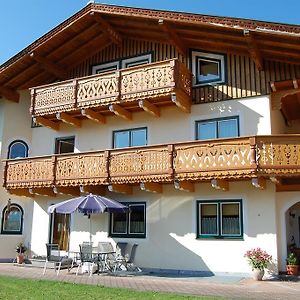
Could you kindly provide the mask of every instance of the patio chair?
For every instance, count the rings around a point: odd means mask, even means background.
[[[116,270],[116,266],[118,262],[116,252],[113,246],[110,242],[99,242],[98,245],[98,253],[101,255],[102,267],[103,270],[114,271]]]
[[[91,268],[89,265],[89,276],[91,276],[93,272],[94,265],[97,264],[98,264],[97,257],[96,258],[93,254],[93,247],[92,243],[90,243],[84,242],[83,244],[79,245],[80,251],[80,261],[79,261],[76,273],[76,275],[77,277],[80,267],[82,268],[84,263],[88,263],[90,265],[91,263]]]
[[[117,242],[116,247],[116,253],[117,257],[123,257],[124,259],[126,251],[126,250],[128,243],[126,242]]]
[[[47,254],[46,261],[44,266],[43,275],[45,275],[48,263],[53,263],[54,265],[54,270],[56,270],[56,273],[58,276],[62,265],[67,265],[68,267],[68,272],[73,266],[73,260],[72,258],[68,258],[65,254],[64,256],[60,255],[60,250],[58,244],[53,244],[47,243],[46,246]]]
[[[136,271],[140,272],[142,271],[134,262],[135,257],[136,253],[136,249],[138,245],[139,244],[133,244],[133,246],[131,248],[130,254],[126,254],[125,257],[124,261],[122,262],[128,271]]]

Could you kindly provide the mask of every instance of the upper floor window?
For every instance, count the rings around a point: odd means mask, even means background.
[[[22,234],[23,224],[23,209],[17,204],[9,204],[3,209],[2,213],[1,234]]]
[[[242,200],[217,200],[215,201],[197,201],[197,237],[204,238],[243,238],[243,233]]]
[[[192,51],[191,54],[192,72],[194,76],[193,82],[194,86],[200,86],[209,84],[214,83],[225,83],[225,56],[221,54],[208,53],[204,52],[196,51]]]
[[[24,141],[20,140],[16,140],[11,143],[8,148],[8,158],[11,159],[19,158],[23,158],[28,156],[28,146]]]
[[[117,237],[127,237],[144,238],[146,235],[146,202],[133,202],[131,203],[123,203],[129,207],[129,211],[126,213],[112,213],[110,217],[110,236]]]
[[[196,139],[199,140],[204,140],[222,138],[238,137],[239,135],[239,120],[238,115],[234,117],[222,118],[218,119],[214,119],[201,121],[197,121],[196,124]]]
[[[151,63],[152,61],[152,53],[149,53],[142,55],[123,59],[97,65],[92,67],[92,74],[98,74],[106,72],[111,71],[117,70],[121,68],[127,68],[139,65]]]
[[[72,153],[74,152],[75,138],[76,137],[62,137],[60,138],[56,138],[55,145],[55,154]]]
[[[138,129],[134,129],[115,131],[113,133],[113,148],[118,148],[131,147],[147,145],[147,128],[136,128]]]

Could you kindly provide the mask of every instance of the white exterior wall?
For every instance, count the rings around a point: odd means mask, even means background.
[[[29,154],[30,156],[31,142],[31,118],[29,114],[29,108],[30,104],[29,95],[30,94],[26,91],[21,92],[20,103],[15,103],[10,101],[0,100],[0,141],[1,147],[0,151],[1,155],[1,159],[6,159],[8,147],[11,142],[18,139],[24,140],[29,145]],[[31,236],[32,218],[33,211],[32,210],[32,200],[29,198],[12,195],[8,194],[2,186],[2,177],[1,175],[0,196],[0,217],[2,223],[2,214],[3,210],[7,204],[8,199],[10,198],[12,203],[20,204],[24,212],[23,232],[22,235],[7,235],[0,234],[0,259],[15,258],[15,247],[17,243],[21,241],[30,247]],[[3,166],[1,162],[0,167],[0,175],[3,171]]]

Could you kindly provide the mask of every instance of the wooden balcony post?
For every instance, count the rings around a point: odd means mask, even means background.
[[[55,155],[53,156],[52,157],[52,175],[53,177],[52,182],[53,186],[56,186],[56,178],[57,162],[57,156]]]
[[[3,187],[6,187],[7,179],[7,173],[8,165],[8,161],[5,161],[3,171]]]
[[[120,100],[121,96],[122,86],[121,87],[122,81],[122,72],[120,71],[116,71],[115,74],[117,82],[117,100]]]
[[[73,80],[74,92],[74,108],[77,108],[77,94],[78,84],[78,80],[76,79]]]
[[[110,182],[110,152],[111,151],[107,150],[104,152],[104,156],[106,161],[106,172],[107,182]]]
[[[258,167],[258,162],[257,151],[256,146],[257,148],[257,142],[256,137],[251,137],[250,139],[249,137],[250,149],[250,163],[252,168],[257,169]]]
[[[173,76],[172,81],[172,85],[175,86],[176,86],[178,75],[178,70],[176,62],[178,61],[175,60],[171,60],[170,62],[170,66],[172,70],[172,74]]]
[[[35,89],[31,89],[30,94],[31,92],[31,102],[30,111],[31,115],[34,115],[35,113],[35,105],[36,95],[36,91]]]
[[[174,146],[175,145],[171,144],[169,145],[168,145],[169,161],[169,167],[170,165],[168,173],[171,175],[174,175]]]

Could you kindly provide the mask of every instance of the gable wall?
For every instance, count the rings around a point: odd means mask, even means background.
[[[254,62],[249,56],[245,56],[232,54],[227,54],[227,84],[217,84],[213,86],[209,86],[193,88],[193,103],[195,104],[219,101],[270,94],[270,81],[277,81],[286,80],[294,78],[300,78],[300,66],[271,61],[264,61],[264,71],[259,71],[256,67]],[[190,61],[189,57],[182,57],[172,45],[155,42],[136,40],[124,40],[121,48],[113,44],[76,66],[69,74],[70,78],[80,77],[90,75],[92,66],[126,57],[137,56],[144,53],[153,52],[153,61],[162,61],[167,59],[178,58],[189,67]]]

